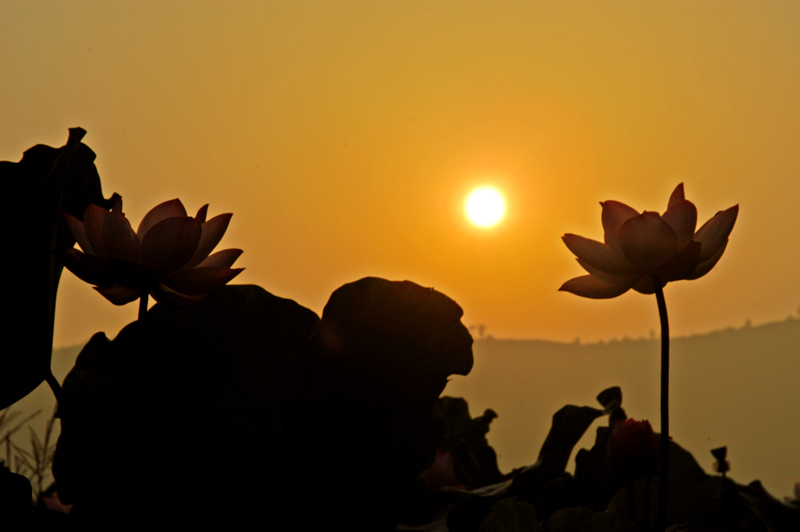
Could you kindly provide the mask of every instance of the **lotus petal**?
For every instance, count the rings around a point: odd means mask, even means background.
[[[718,248],[717,253],[711,257],[699,263],[696,267],[694,271],[687,279],[692,280],[700,278],[709,272],[717,263],[725,251],[727,244],[727,240],[722,246]]]
[[[697,222],[697,210],[694,204],[686,200],[670,201],[670,206],[661,218],[670,225],[678,237],[679,245],[681,249],[685,248],[693,239]]]
[[[644,275],[637,284],[633,286],[633,290],[634,290],[640,293],[650,295],[655,293],[654,277],[650,275]],[[659,283],[661,287],[665,286],[666,282],[659,280]]]
[[[701,247],[700,261],[703,262],[716,255],[720,248],[725,246],[729,235],[734,225],[738,215],[738,205],[719,212],[702,226],[696,233],[694,239],[701,243]]]
[[[238,249],[229,249],[225,250],[222,250],[211,255],[204,260],[197,266],[198,268],[209,267],[225,267],[230,268],[242,253],[242,250]]]
[[[178,293],[186,295],[199,295],[207,293],[227,283],[241,272],[243,268],[233,269],[222,267],[200,267],[182,271],[161,277],[161,283]]]
[[[96,256],[81,252],[74,248],[70,248],[65,251],[61,258],[62,262],[66,268],[79,278],[85,282],[96,285],[103,284],[105,279],[105,268],[107,263]]]
[[[200,208],[195,216],[195,220],[197,220],[199,224],[204,224],[206,221],[207,213],[209,204],[205,204]]]
[[[105,260],[112,258],[133,261],[140,261],[139,248],[139,241],[126,218],[121,213],[109,212],[102,208],[93,204],[88,206],[84,213],[84,227],[88,240],[95,255]]]
[[[138,299],[141,295],[141,291],[126,288],[119,286],[112,286],[108,287],[94,287],[96,291],[97,291],[112,303],[119,306],[124,305]]]
[[[665,263],[658,267],[654,273],[661,281],[668,282],[689,278],[698,266],[701,246],[698,242],[691,241],[683,250]]]
[[[619,237],[620,245],[626,259],[634,266],[636,270],[643,273],[653,271],[680,251],[678,238],[671,226],[662,219],[657,213],[645,212],[640,215],[627,220],[620,229]]]
[[[226,231],[232,216],[231,212],[216,216],[201,225],[202,233],[196,251],[183,269],[186,269],[194,267],[201,263],[217,245]]]
[[[142,240],[142,262],[157,275],[176,271],[182,268],[194,255],[201,237],[202,230],[199,223],[194,219],[186,217],[172,217],[161,221],[149,229]]]
[[[84,223],[65,211],[62,211],[62,214],[71,234],[83,251],[85,253],[96,255],[89,241],[85,231]]]
[[[595,268],[579,259],[577,259],[578,263],[591,275],[595,277],[599,280],[611,285],[630,288],[636,284],[642,275],[619,275],[609,274]]]
[[[606,283],[591,275],[588,275],[574,278],[564,283],[558,290],[565,291],[584,297],[595,299],[605,299],[617,297],[627,291],[629,288],[622,287]]]
[[[668,202],[668,210],[676,204],[682,201],[685,201],[684,188],[683,183],[679,183],[674,190],[671,195]]]
[[[621,253],[607,244],[572,234],[566,234],[562,238],[567,247],[580,259],[585,263],[599,270],[616,275],[627,275],[637,273],[632,266]]]
[[[601,218],[604,231],[604,242],[614,248],[619,250],[618,234],[622,224],[632,217],[639,215],[638,211],[621,202],[610,200],[601,203],[602,209]]]
[[[104,282],[99,284],[103,286],[119,285],[129,289],[140,290],[150,284],[151,271],[140,262],[133,262],[110,259],[106,265],[106,278]]]
[[[185,208],[178,198],[162,203],[156,206],[147,213],[142,220],[136,232],[140,239],[143,239],[150,229],[160,222],[166,219],[175,217],[186,218],[187,214]]]
[[[204,294],[196,296],[190,296],[178,293],[161,283],[156,283],[151,289],[151,293],[156,301],[161,304],[170,305],[176,307],[189,307],[203,300],[207,294]]]

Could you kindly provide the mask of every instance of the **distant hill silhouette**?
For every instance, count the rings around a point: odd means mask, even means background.
[[[800,319],[788,318],[784,321],[671,339],[671,432],[676,441],[691,451],[709,472],[713,461],[709,450],[726,444],[732,467],[730,475],[743,484],[759,478],[776,496],[788,495],[800,477]],[[498,414],[488,438],[499,454],[501,469],[507,470],[532,463],[545,436],[552,413],[566,403],[596,405],[595,395],[609,385],[620,385],[623,391],[623,405],[631,418],[650,420],[657,431],[659,423],[659,338],[616,340],[586,344],[531,340],[484,339],[475,341],[475,366],[470,376],[453,379],[444,393],[467,398],[474,413],[492,407]],[[581,446],[590,447],[595,434],[592,428]]]

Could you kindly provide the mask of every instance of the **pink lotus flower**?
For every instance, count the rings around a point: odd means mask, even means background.
[[[608,459],[610,467],[626,478],[633,478],[649,474],[653,474],[658,471],[660,446],[648,420],[636,421],[629,418],[615,422],[610,435],[607,446]]]
[[[420,475],[427,486],[434,491],[446,486],[455,487],[461,489],[467,489],[466,485],[464,484],[455,472],[454,461],[451,451],[443,451],[437,448],[435,460],[433,464],[428,468],[422,471]]]
[[[89,205],[84,212],[83,222],[64,212],[69,229],[82,250],[71,248],[62,255],[65,267],[82,280],[94,285],[96,290],[117,306],[126,304],[149,292],[158,301],[184,306],[202,300],[208,292],[227,283],[242,270],[230,268],[243,251],[236,249],[227,249],[208,256],[221,239],[233,214],[223,214],[206,221],[207,205],[202,206],[194,218],[188,217],[184,205],[177,199],[159,204],[147,213],[135,233],[122,211],[122,202],[120,198],[109,211],[95,205]]]
[[[617,297],[632,288],[640,293],[652,294],[656,291],[655,281],[663,288],[668,282],[685,279],[697,279],[710,271],[723,254],[738,213],[738,205],[719,212],[696,231],[697,215],[696,207],[684,197],[683,184],[679,184],[671,195],[666,212],[662,215],[646,211],[639,213],[627,205],[613,200],[601,202],[604,243],[571,234],[564,235],[563,239],[568,248],[577,256],[578,263],[590,274],[572,279],[563,284],[560,289],[580,296],[598,299]]]

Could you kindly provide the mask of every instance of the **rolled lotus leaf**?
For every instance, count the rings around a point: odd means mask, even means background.
[[[62,210],[80,216],[88,204],[92,203],[109,208],[111,202],[103,199],[100,181],[94,162],[95,153],[81,141],[86,132],[79,128],[70,129],[67,144],[59,149],[39,144],[25,151],[21,160],[17,162],[0,161],[0,178],[6,188],[7,224],[12,241],[8,247],[25,260],[15,280],[6,286],[7,301],[11,302],[13,310],[3,319],[5,338],[12,339],[25,332],[26,336],[17,348],[4,349],[0,357],[0,409],[7,407],[31,392],[45,379],[52,379],[50,366],[56,293],[62,267],[56,256],[57,252],[72,246],[74,241],[62,221]]]

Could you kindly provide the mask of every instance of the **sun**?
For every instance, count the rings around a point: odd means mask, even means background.
[[[500,191],[493,187],[489,186],[483,186],[472,190],[467,197],[464,204],[464,211],[469,221],[474,225],[481,228],[488,228],[496,226],[504,217],[506,210],[506,203],[504,198]]]

